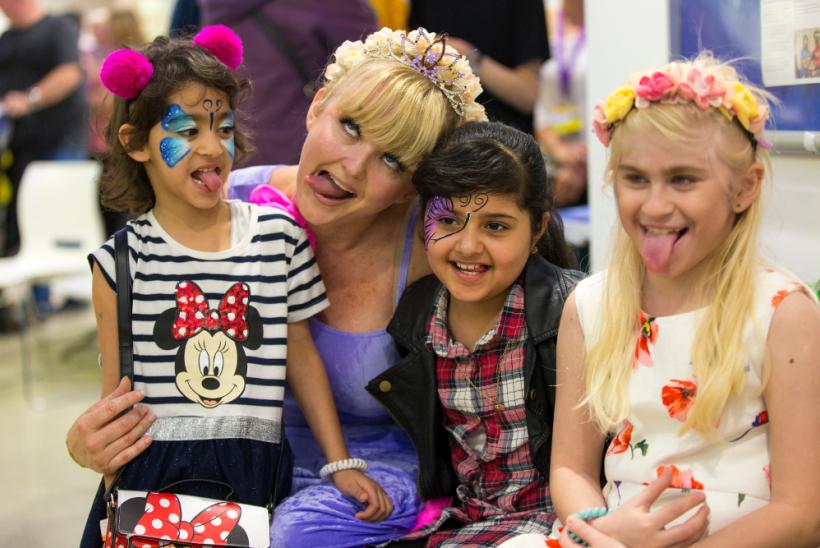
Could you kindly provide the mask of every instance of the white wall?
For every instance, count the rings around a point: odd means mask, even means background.
[[[587,33],[589,63],[587,112],[591,113],[594,104],[602,100],[632,72],[668,61],[670,53],[669,26],[669,1],[658,0],[585,0],[585,18]],[[820,156],[791,156],[775,155],[772,162],[773,184],[768,195],[766,213],[761,237],[764,254],[772,257],[806,281],[820,280]],[[606,159],[605,148],[591,135],[589,153],[591,232],[591,267],[594,272],[606,267],[614,224],[617,220],[611,190],[602,188],[602,179]]]

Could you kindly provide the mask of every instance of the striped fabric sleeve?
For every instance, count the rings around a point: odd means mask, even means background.
[[[93,267],[93,264],[96,264],[111,289],[116,292],[117,291],[115,262],[114,253],[114,237],[112,236],[98,249],[88,255],[89,266]],[[136,265],[135,265],[133,248],[136,236],[131,226],[128,233],[128,245],[131,252],[130,265],[130,271],[133,280]]]
[[[329,305],[325,290],[313,252],[304,229],[294,224],[290,228],[291,235],[296,242],[293,246],[287,274],[288,296],[288,322],[292,323],[306,319],[318,313]]]

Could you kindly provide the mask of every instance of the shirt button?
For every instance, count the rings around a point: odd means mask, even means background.
[[[392,386],[390,382],[386,380],[384,380],[379,383],[378,387],[381,392],[385,393],[389,392],[392,388]]]
[[[531,400],[535,400],[536,396],[536,390],[533,388],[531,388],[529,392],[529,399]]]

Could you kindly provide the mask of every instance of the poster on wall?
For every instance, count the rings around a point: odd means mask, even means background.
[[[767,86],[788,86],[820,83],[820,3],[815,0],[761,0],[761,66],[763,83]]]

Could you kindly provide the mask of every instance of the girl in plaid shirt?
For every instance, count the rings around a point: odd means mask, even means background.
[[[405,291],[389,329],[404,356],[401,362],[372,381],[368,388],[411,435],[419,455],[419,487],[423,498],[453,497],[439,516],[419,525],[404,540],[418,546],[495,546],[516,534],[549,531],[554,518],[547,480],[553,399],[556,332],[563,302],[580,274],[564,269],[575,262],[563,237],[560,221],[552,209],[552,197],[539,148],[530,135],[499,123],[468,123],[453,132],[419,167],[413,179],[424,214],[424,239],[428,260],[435,275],[419,280]]]

